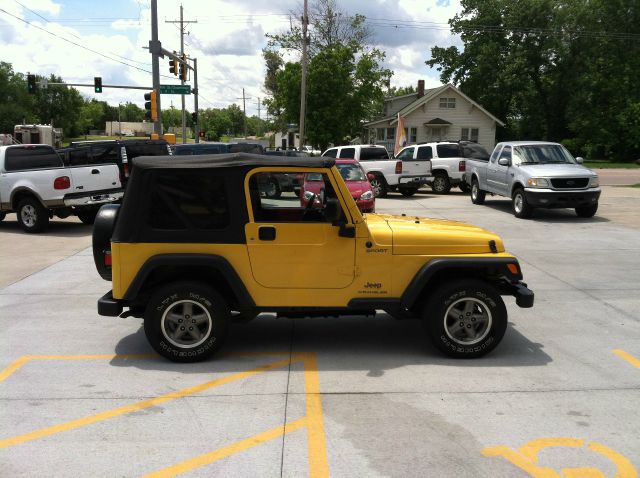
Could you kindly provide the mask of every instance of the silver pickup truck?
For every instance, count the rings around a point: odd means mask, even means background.
[[[511,198],[514,215],[519,218],[531,218],[534,208],[574,208],[578,217],[590,218],[596,213],[601,192],[597,174],[582,165],[582,157],[574,158],[565,147],[558,143],[534,141],[514,141],[498,143],[488,161],[467,158],[465,180],[471,184],[471,199],[474,204],[483,204],[487,193]]]

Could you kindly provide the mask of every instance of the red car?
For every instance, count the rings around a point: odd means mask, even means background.
[[[375,212],[375,197],[367,176],[357,160],[351,159],[337,159],[335,163],[345,182],[360,211],[364,213],[371,212]],[[305,192],[313,192],[316,196],[316,201],[321,202],[324,196],[324,181],[322,175],[318,173],[310,173],[305,175],[300,196],[302,205],[306,207],[308,202]]]

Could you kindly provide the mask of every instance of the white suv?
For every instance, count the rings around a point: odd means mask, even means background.
[[[369,175],[372,188],[376,197],[384,197],[390,191],[398,191],[405,196],[412,196],[423,185],[427,184],[431,177],[431,162],[418,157],[394,158],[390,156],[385,147],[377,145],[349,145],[332,147],[325,151],[322,156],[342,159],[349,158],[358,160],[365,171]]]

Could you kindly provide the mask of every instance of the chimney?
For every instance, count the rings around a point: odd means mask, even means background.
[[[420,98],[424,96],[424,88],[425,84],[424,80],[420,79],[422,80],[418,80],[417,91],[417,97]]]

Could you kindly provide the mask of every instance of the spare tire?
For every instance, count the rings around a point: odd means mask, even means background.
[[[111,265],[105,261],[105,257],[111,254],[111,238],[120,206],[119,204],[107,204],[100,208],[95,218],[92,237],[93,255],[96,268],[101,277],[108,281],[112,281],[112,272]]]

